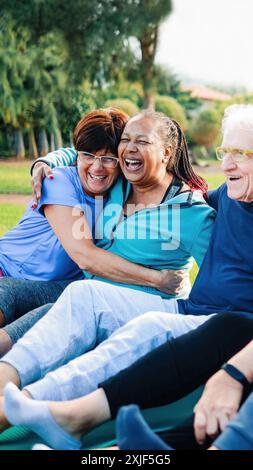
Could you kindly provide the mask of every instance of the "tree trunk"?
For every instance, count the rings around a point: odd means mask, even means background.
[[[60,129],[58,128],[55,133],[55,141],[56,149],[60,149],[59,148],[63,147],[62,137]]]
[[[40,156],[44,156],[48,153],[49,149],[47,135],[45,129],[41,129],[39,133],[39,152]]]
[[[16,129],[14,130],[15,146],[15,153],[17,158],[20,159],[24,159],[25,157],[25,150],[23,136],[21,129]]]
[[[142,81],[144,96],[144,108],[155,108],[154,83],[154,61],[157,47],[158,39],[158,25],[147,27],[142,33],[140,40],[141,49],[142,57],[141,67],[142,73]]]
[[[51,152],[55,151],[56,147],[55,142],[55,137],[54,132],[51,132],[50,135],[50,150]]]
[[[39,155],[35,137],[34,130],[35,129],[31,128],[29,130],[29,156],[34,159],[37,159]]]
[[[69,137],[70,147],[73,147],[74,146],[73,139],[73,132],[71,129],[69,132]]]

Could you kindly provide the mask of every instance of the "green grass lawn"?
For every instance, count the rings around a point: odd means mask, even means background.
[[[15,204],[1,204],[0,202],[0,236],[1,236],[13,227],[21,217],[24,211],[26,206],[22,204],[19,205]]]
[[[211,173],[204,173],[206,174],[200,173],[203,178],[205,178],[208,183],[209,190],[210,189],[214,189],[224,183],[224,177],[222,173],[213,173],[209,172]]]
[[[31,161],[27,162],[21,163],[18,162],[13,164],[13,162],[7,163],[0,163],[0,194],[18,193],[20,194],[27,195],[31,194],[31,180],[30,173]]]

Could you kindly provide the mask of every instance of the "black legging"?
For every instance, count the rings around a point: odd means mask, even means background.
[[[140,359],[131,366],[100,385],[105,391],[113,419],[116,415],[118,410],[121,406],[133,403],[137,404],[142,408],[146,408],[165,405],[181,398],[206,382],[209,377],[219,369],[221,365],[247,344],[253,337],[253,316],[249,314],[226,312],[213,317],[196,329],[177,338],[172,339]]]

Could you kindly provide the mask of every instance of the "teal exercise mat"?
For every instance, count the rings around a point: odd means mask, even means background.
[[[173,403],[166,406],[149,409],[143,411],[144,417],[156,432],[160,432],[168,430],[174,427],[191,416],[193,409],[203,390],[202,386],[190,394],[183,398]],[[28,430],[27,428],[15,426],[0,434],[0,450],[30,450],[34,444],[39,442],[46,444],[41,438]],[[116,444],[115,443],[115,425],[114,421],[110,421],[98,427],[83,437],[83,449],[102,448]]]
[[[3,442],[11,442],[25,439],[29,436],[30,432],[29,429],[22,426],[15,426],[8,429],[2,433],[0,435],[0,444]]]
[[[38,442],[45,443],[43,440],[33,433],[27,428],[19,426],[14,426],[0,434],[0,450],[30,450],[34,444]]]

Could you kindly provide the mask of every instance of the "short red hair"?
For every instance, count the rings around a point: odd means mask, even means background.
[[[73,142],[76,150],[85,151],[94,153],[99,150],[105,149],[110,151],[114,154],[117,154],[117,150],[124,127],[129,118],[129,116],[122,110],[114,108],[105,108],[92,111],[87,114],[80,120],[75,128]]]

